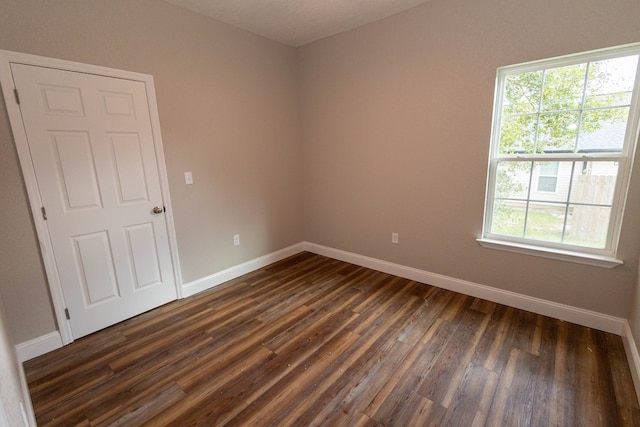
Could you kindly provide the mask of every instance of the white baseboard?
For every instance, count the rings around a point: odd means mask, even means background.
[[[20,343],[15,346],[18,358],[21,363],[41,355],[59,348],[63,346],[61,335],[58,330],[22,343]]]
[[[622,338],[634,386],[637,396],[640,396],[640,355],[628,321],[624,320],[624,328]]]
[[[182,288],[183,292],[183,297],[188,297],[221,284],[238,277],[298,253],[305,250],[304,243],[299,243],[288,247],[254,259],[199,279],[183,284]]]
[[[446,276],[361,255],[312,243],[305,242],[304,247],[307,251],[412,280],[483,299],[581,325],[619,335],[623,334],[625,319],[550,301],[471,282]]]

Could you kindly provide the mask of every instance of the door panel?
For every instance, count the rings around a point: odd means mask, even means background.
[[[158,260],[158,255],[156,250],[157,244],[152,223],[146,223],[125,228],[131,261],[134,271],[134,283],[135,289],[139,289],[158,284],[162,282],[161,272]]]
[[[39,84],[44,109],[47,114],[54,114],[76,116],[84,116],[84,111],[80,89],[76,87],[70,87],[56,86],[44,84]]]
[[[61,190],[61,195],[65,200],[65,206],[68,211],[75,209],[93,207],[98,208],[102,207],[100,193],[98,187],[93,155],[88,132],[51,132],[51,141],[57,162],[56,176]]]
[[[173,300],[177,297],[164,213],[154,214],[152,209],[163,204],[154,142],[145,87],[143,82],[20,64],[11,64],[15,84],[21,99],[20,106],[40,195],[47,214],[47,225],[65,301],[71,314],[71,328],[75,339]]]
[[[112,249],[110,243],[107,233],[105,231],[82,236],[77,236],[71,237],[75,244],[75,264],[84,295],[85,303],[86,308],[113,298],[118,298],[120,294],[117,281],[115,277],[115,268],[111,254]]]
[[[140,201],[148,201],[148,194],[144,172],[144,165],[142,159],[141,145],[138,135],[134,134],[117,134],[109,133],[107,136],[113,150],[119,193],[119,203],[124,204],[124,203]]]
[[[122,93],[99,91],[99,95],[101,99],[102,112],[104,116],[108,116],[114,118],[132,119],[135,120],[135,114],[133,98],[129,93]]]

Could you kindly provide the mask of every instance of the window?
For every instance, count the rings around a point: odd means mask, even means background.
[[[638,64],[640,55],[640,44],[626,46],[507,67],[498,69],[483,235],[479,242],[485,246],[608,266],[618,265],[615,255],[638,130],[639,102]]]
[[[557,186],[558,174],[559,162],[547,162],[540,165],[538,172],[538,180],[537,191],[542,192],[556,192]]]

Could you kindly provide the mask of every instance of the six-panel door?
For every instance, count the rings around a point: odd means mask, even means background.
[[[20,106],[43,206],[47,216],[47,225],[65,301],[68,307],[73,335],[77,338],[136,315],[177,298],[164,213],[154,213],[154,208],[163,206],[154,142],[144,82],[12,63],[11,68],[20,99]]]

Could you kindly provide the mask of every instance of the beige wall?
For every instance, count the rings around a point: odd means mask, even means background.
[[[434,0],[382,21],[302,47],[299,56],[305,175],[305,236],[308,241],[491,286],[620,317],[628,315],[630,297],[636,283],[640,238],[640,162],[636,162],[619,250],[624,265],[611,270],[481,248],[475,240],[481,233],[496,67],[626,43],[640,41],[640,3],[636,0],[597,1],[569,0]],[[391,244],[390,233],[400,233],[400,245]]]
[[[0,0],[0,48],[150,74],[154,76],[183,277],[188,282],[302,241],[301,156],[298,107],[296,50],[156,0]],[[43,271],[32,222],[4,104],[0,100],[0,206],[4,207],[0,226],[0,295],[4,301],[9,325],[17,343],[57,330]],[[185,186],[183,176],[184,171],[193,171],[195,185]],[[241,246],[233,247],[233,234],[241,234]]]

